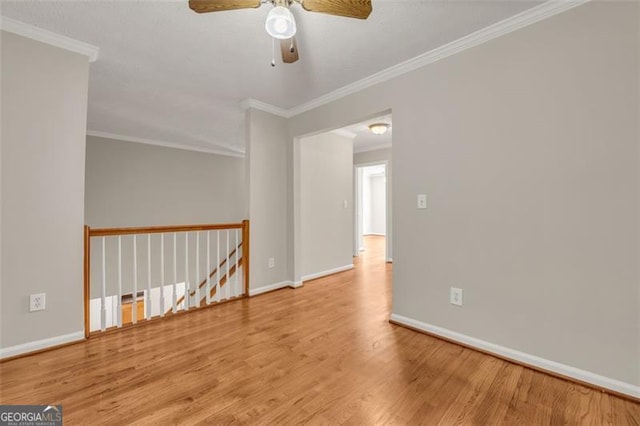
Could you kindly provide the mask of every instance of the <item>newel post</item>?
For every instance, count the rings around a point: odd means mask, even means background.
[[[89,339],[90,329],[90,312],[89,314],[90,296],[90,227],[86,225],[84,227],[84,286],[83,284],[84,292],[84,332],[85,338]]]
[[[250,270],[250,220],[243,220],[242,225],[243,225],[242,230],[243,259],[244,277],[244,292],[246,296],[249,296]]]

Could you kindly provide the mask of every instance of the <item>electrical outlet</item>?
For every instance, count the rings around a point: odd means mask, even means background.
[[[458,288],[455,288],[451,287],[450,290],[450,303],[457,306],[462,306],[463,304],[463,290]]]
[[[45,310],[46,306],[46,294],[44,293],[40,293],[38,294],[34,294],[30,295],[30,312]]]
[[[275,266],[275,260],[273,257],[268,259],[268,267],[270,268],[274,268]]]

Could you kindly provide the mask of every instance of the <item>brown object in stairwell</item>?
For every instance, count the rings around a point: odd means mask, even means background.
[[[121,308],[122,310],[122,323],[126,325],[132,323],[132,317],[133,305],[132,301],[127,303],[123,303]],[[145,317],[145,308],[144,297],[136,301],[136,320],[138,321],[145,320],[144,315]]]

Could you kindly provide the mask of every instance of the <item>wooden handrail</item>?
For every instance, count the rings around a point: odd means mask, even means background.
[[[219,283],[219,287],[222,288],[228,281],[230,277],[234,275],[237,272],[235,264],[229,269],[229,276],[226,274],[222,276]],[[216,285],[210,289],[210,297],[214,297],[216,293]],[[177,306],[184,301],[185,296],[183,294],[176,303],[176,307]],[[238,267],[243,266],[243,260],[241,257],[238,261]],[[170,307],[165,314],[172,314],[172,307]],[[196,302],[196,307],[201,306],[201,300]],[[192,296],[196,293],[194,292],[190,294]]]
[[[90,229],[89,233],[91,237],[104,236],[114,236],[121,235],[142,234],[165,233],[183,232],[216,230],[237,229],[243,229],[243,223],[233,223],[229,224],[214,224],[192,225],[167,226],[147,227],[110,228],[102,228]]]
[[[226,274],[222,276],[220,280],[219,287],[221,288],[228,282],[230,277],[234,275],[237,272],[235,264],[229,269],[229,275]],[[213,286],[210,291],[210,297],[212,298],[215,296],[217,287]],[[238,259],[238,267],[243,266],[243,258]],[[183,295],[175,305],[179,305],[184,299]],[[197,301],[196,307],[201,307],[201,301]],[[172,307],[165,313],[168,314],[172,313]],[[196,293],[194,292],[192,295]]]
[[[221,263],[209,274],[209,278],[213,277],[219,269],[222,270],[222,267],[226,264],[227,260],[234,256],[239,248],[243,246],[242,241],[238,246],[238,247],[233,250],[229,253],[228,257],[223,259]],[[176,306],[183,302],[185,298],[184,294],[176,301]],[[205,279],[199,284],[198,289],[200,289],[206,285],[208,279]],[[190,298],[191,297],[195,296],[195,290],[189,293]],[[238,263],[241,263],[242,258],[240,258]],[[170,311],[173,309],[171,307]],[[222,283],[222,277],[221,280]],[[198,303],[199,305],[199,300]]]

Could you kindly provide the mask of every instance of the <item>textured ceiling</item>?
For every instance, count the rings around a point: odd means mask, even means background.
[[[288,109],[308,101],[535,6],[537,2],[527,0],[491,1],[482,0],[466,1],[373,0],[374,11],[368,20],[364,21],[306,12],[298,5],[291,6],[297,21],[300,59],[296,64],[271,66],[271,40],[264,30],[264,21],[271,6],[199,15],[187,8],[187,1],[140,0],[136,1],[63,1],[1,0],[2,15],[100,47],[99,60],[91,64],[88,121],[88,130],[227,152],[244,152],[244,114],[240,105],[242,100],[250,98]]]

